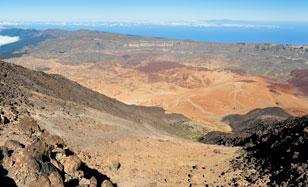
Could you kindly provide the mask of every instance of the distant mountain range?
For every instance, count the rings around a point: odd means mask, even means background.
[[[13,21],[0,21],[0,29],[11,28],[36,29],[39,30],[55,29],[74,30],[84,29],[109,32],[150,37],[156,37],[173,39],[199,41],[200,42],[210,42],[233,43],[239,42],[252,43],[269,43],[282,44],[303,45],[308,44],[308,37],[307,33],[308,28],[307,23],[297,22],[271,22],[249,21],[216,20],[168,21],[125,21],[110,20],[106,21],[40,21],[31,22]]]

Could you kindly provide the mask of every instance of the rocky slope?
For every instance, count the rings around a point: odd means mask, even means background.
[[[305,117],[293,118],[280,122],[275,123],[245,139],[243,142],[246,153],[234,161],[234,168],[242,171],[242,174],[252,183],[257,183],[265,178],[269,178],[267,185],[272,186],[306,186],[308,182],[308,157],[307,153],[308,131],[308,118],[306,115]]]
[[[110,182],[108,177],[94,169],[89,167],[68,147],[60,137],[49,133],[46,129],[42,129],[32,118],[28,110],[33,107],[33,103],[29,100],[30,90],[26,91],[25,88],[30,89],[31,82],[26,77],[21,81],[22,72],[16,73],[15,71],[18,67],[6,64],[1,61],[0,78],[0,91],[1,95],[0,104],[0,186],[35,186],[39,187],[66,186],[82,186],[86,187],[103,186],[116,186]],[[26,71],[22,68],[18,70]]]
[[[265,185],[270,186],[307,186],[308,164],[307,153],[308,131],[308,116],[298,117],[291,117],[281,109],[275,108],[270,109],[256,110],[242,116],[237,115],[228,117],[227,118],[234,128],[234,133],[212,132],[199,139],[205,143],[238,146],[243,146],[241,154],[232,161],[233,169],[222,172],[222,175],[235,171],[239,172],[241,177],[235,177],[231,180],[233,185],[246,185],[261,186]]]
[[[195,125],[179,115],[165,115],[161,109],[149,107],[128,106],[83,87],[58,75],[50,75],[40,72],[32,71],[16,65],[1,62],[0,76],[1,110],[1,128],[0,143],[2,152],[1,163],[1,183],[23,186],[35,185],[42,186],[47,186],[57,183],[67,186],[91,186],[97,182],[98,186],[107,179],[103,186],[111,185],[111,181],[119,186],[202,186],[206,183],[213,185],[223,185],[230,181],[233,174],[217,179],[220,171],[230,167],[229,162],[234,156],[237,148],[227,148],[214,145],[210,146],[178,137],[195,136]],[[21,162],[21,157],[26,162]],[[40,182],[34,185],[34,181]],[[122,113],[128,115],[123,117]]]
[[[108,186],[116,186],[110,182],[108,177],[94,169],[90,168],[80,160],[81,159],[65,145],[62,139],[58,136],[52,135],[45,130],[40,128],[36,122],[25,114],[21,114],[18,116],[19,120],[14,119],[14,122],[11,118],[8,123],[1,123],[6,126],[1,128],[1,135],[0,140],[5,143],[0,148],[0,186],[20,186],[47,187],[76,186],[85,187]],[[6,115],[2,113],[2,117],[6,117]]]
[[[269,120],[276,121],[283,120],[292,116],[283,109],[278,107],[269,107],[271,108],[255,109],[246,114],[242,115],[235,114],[237,115],[230,115],[223,118],[223,121],[229,124],[232,128],[234,132],[238,132],[251,128],[250,124],[254,124],[255,123],[264,121]]]
[[[147,123],[155,128],[175,134],[177,129],[181,131],[181,124],[189,123],[190,120],[181,115],[173,114],[165,114],[164,109],[153,107],[142,107],[124,104],[114,99],[109,98],[96,92],[81,86],[77,83],[69,80],[59,75],[52,75],[41,72],[31,71],[25,68],[4,62],[0,62],[1,67],[0,74],[3,86],[10,88],[12,93],[30,97],[33,93],[37,93],[63,100],[72,102],[99,110],[108,114],[137,123]],[[5,95],[3,101],[8,102],[9,100],[5,98],[9,95]],[[14,86],[9,85],[14,83]],[[13,102],[16,102],[15,98]]]
[[[278,107],[270,107],[272,108],[256,109],[243,115],[230,115],[223,118],[223,120],[227,123],[232,127],[232,131],[229,133],[221,132],[213,131],[215,132],[210,132],[202,137],[199,138],[199,141],[209,144],[215,144],[231,146],[240,146],[244,144],[243,142],[246,138],[259,131],[271,126],[277,122],[285,120],[292,116],[284,110]]]

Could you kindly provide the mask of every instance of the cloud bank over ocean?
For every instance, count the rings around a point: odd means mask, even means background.
[[[38,21],[36,22],[16,22],[0,21],[0,26],[6,26],[10,27],[14,26],[37,25],[44,25],[48,26],[49,25],[72,26],[84,26],[99,27],[103,26],[108,27],[117,27],[144,26],[154,25],[159,26],[175,26],[173,27],[180,26],[192,27],[209,28],[262,28],[275,29],[280,27],[276,24],[268,23],[252,22],[244,21],[246,22],[241,21],[223,20],[207,20],[209,21],[201,20],[197,20],[188,22],[186,21],[115,21],[110,20],[108,21],[100,21],[78,22],[59,22],[55,21],[47,22],[43,21],[43,22]]]
[[[20,38],[18,37],[2,36],[0,34],[0,46],[16,42],[20,40]]]

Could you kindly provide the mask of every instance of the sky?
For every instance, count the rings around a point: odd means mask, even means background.
[[[183,21],[214,20],[220,20],[224,19],[233,20],[260,21],[281,21],[304,22],[308,22],[308,0],[0,0],[0,21],[84,21],[151,21]]]

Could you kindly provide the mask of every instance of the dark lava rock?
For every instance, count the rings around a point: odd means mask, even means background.
[[[278,121],[284,120],[292,116],[285,111],[284,109],[277,107],[269,107],[267,108],[259,109],[255,109],[251,111],[246,114],[242,115],[234,114],[236,115],[231,115],[224,117],[222,121],[228,123],[232,128],[233,132],[245,132],[249,133],[250,132],[254,133],[256,131],[261,129],[262,127],[267,125],[273,122]],[[258,124],[257,126],[255,125]]]
[[[7,117],[0,114],[0,123],[4,125],[8,124],[9,122],[10,124],[10,121]]]
[[[210,132],[204,136],[199,138],[199,141],[203,143],[210,144],[215,144],[228,146],[241,145],[241,142],[251,134],[243,133],[228,133],[216,131],[212,131],[214,132]]]
[[[257,109],[253,110],[243,115],[230,115],[224,118],[223,117],[223,121],[227,123],[232,127],[232,133],[218,132],[214,131],[207,134],[198,139],[200,142],[208,144],[215,144],[229,146],[242,146],[245,139],[249,137],[253,134],[263,130],[270,126],[274,126],[277,122],[285,120],[291,116],[281,108],[277,107],[269,107],[271,108]]]
[[[261,130],[246,138],[242,143],[246,152],[242,155],[242,159],[235,160],[233,163],[234,168],[245,172],[245,168],[255,168],[260,175],[259,179],[267,175],[270,180],[270,185],[287,186],[304,186],[308,184],[308,160],[307,162],[308,154],[308,116],[295,118],[290,118],[284,121],[278,122],[273,125]],[[249,182],[253,183],[257,177],[257,174],[253,174],[248,177]]]

